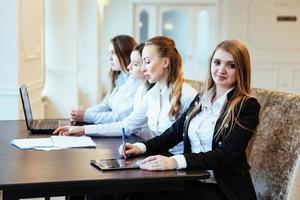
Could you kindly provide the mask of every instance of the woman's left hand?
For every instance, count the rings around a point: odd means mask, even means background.
[[[150,156],[141,161],[140,166],[141,169],[148,170],[172,170],[177,168],[177,163],[175,159],[171,157],[161,156],[162,155],[157,155],[155,156]]]

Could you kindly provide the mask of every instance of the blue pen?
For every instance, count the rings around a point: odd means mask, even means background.
[[[122,131],[122,142],[124,154],[124,159],[128,158],[127,157],[126,152],[126,146],[125,148],[126,140],[125,136],[126,138],[125,129],[123,126]]]

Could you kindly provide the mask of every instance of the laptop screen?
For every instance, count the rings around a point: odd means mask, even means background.
[[[29,97],[26,86],[24,85],[22,85],[20,89],[20,93],[22,101],[23,109],[25,117],[27,128],[29,129],[31,125],[33,120],[31,106],[30,107]]]

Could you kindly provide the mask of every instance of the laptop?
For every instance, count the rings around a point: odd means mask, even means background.
[[[54,130],[60,126],[69,125],[70,125],[70,120],[68,119],[57,120],[53,119],[47,119],[33,120],[33,118],[29,97],[26,86],[22,85],[20,88],[20,94],[22,102],[23,109],[25,117],[26,125],[28,130],[33,133],[45,134],[49,134],[53,133]]]
[[[139,164],[142,159],[140,158],[136,159],[110,159],[96,160],[92,160],[91,159],[90,164],[99,169],[104,171],[115,170],[134,169],[140,169]]]

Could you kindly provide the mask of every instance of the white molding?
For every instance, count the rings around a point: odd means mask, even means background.
[[[46,65],[45,72],[46,70],[46,74],[51,75],[61,75],[76,76],[78,74],[77,71],[77,64],[75,64],[76,68],[73,67],[75,66],[52,66]]]
[[[42,89],[44,84],[43,80],[36,80],[38,81],[34,81],[26,83],[26,84],[28,91],[33,91],[38,89]]]
[[[183,5],[190,4],[188,5],[195,4],[213,4],[218,3],[218,0],[184,0],[186,1],[178,0],[163,0],[165,1],[157,0],[130,0],[131,3],[142,4],[179,4]]]
[[[300,91],[300,83],[299,79],[300,75],[300,67],[298,68],[293,68],[293,72],[292,75],[293,73],[292,82],[292,86],[294,91],[296,90]]]

